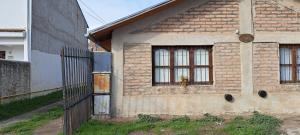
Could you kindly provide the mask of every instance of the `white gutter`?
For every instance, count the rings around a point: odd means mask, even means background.
[[[0,37],[1,37],[4,38],[2,37],[9,38],[24,38],[26,35],[25,29],[23,32],[0,32]]]
[[[32,0],[28,0],[27,3],[27,23],[26,38],[26,45],[27,43],[26,47],[24,44],[24,61],[26,61],[30,62],[31,60],[31,41],[32,31],[31,33],[32,25]]]

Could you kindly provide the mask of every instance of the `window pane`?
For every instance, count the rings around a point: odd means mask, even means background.
[[[209,68],[195,68],[194,77],[194,81],[197,82],[208,82],[209,80]]]
[[[181,78],[183,77],[189,79],[189,68],[175,68],[174,73],[175,71],[175,82],[181,82]]]
[[[175,59],[175,63],[174,61],[175,66],[188,66],[189,64],[189,51],[185,49],[178,49],[180,50],[176,50],[174,53]]]
[[[292,70],[291,66],[282,66],[280,70],[281,70],[280,75],[281,73],[281,81],[291,81],[292,79]]]
[[[299,82],[300,80],[300,48],[298,48],[297,51],[297,65],[298,63],[297,68],[297,77]]]
[[[297,55],[297,64],[300,64],[300,48],[298,48]]]
[[[291,49],[289,48],[280,48],[280,64],[292,64],[291,51]]]
[[[168,68],[156,68],[155,71],[155,82],[158,83],[166,83],[170,82],[170,69]]]
[[[298,66],[297,71],[297,77],[300,82],[300,66]]]
[[[194,56],[195,54],[194,59],[194,64],[197,65],[209,65],[209,53],[207,49],[197,49],[196,51],[195,49]]]
[[[156,50],[155,53],[155,66],[168,66],[170,65],[170,61],[169,61],[170,59],[169,50],[165,49],[158,49],[160,50]]]

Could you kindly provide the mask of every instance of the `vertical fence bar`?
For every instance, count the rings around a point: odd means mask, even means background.
[[[91,77],[92,73],[91,66],[92,62],[91,61],[91,53],[86,50],[77,49],[65,47],[61,50],[62,70],[63,89],[64,105],[64,134],[68,135],[72,134],[73,130],[79,127],[82,123],[86,121],[90,118],[92,106],[91,105],[92,83]]]
[[[61,51],[61,60],[62,64],[61,62],[62,68],[62,73],[63,89],[63,99],[66,99],[66,90],[65,92],[66,88],[66,82],[65,77],[66,79],[65,72],[65,56],[64,58],[65,51],[64,53],[65,49],[64,47]],[[67,133],[66,120],[67,122],[66,118],[67,114],[66,116],[66,111],[65,111],[64,112],[64,125],[63,129],[64,128],[63,130],[64,134],[68,134]],[[67,106],[66,108],[66,100],[64,100],[65,104],[64,102],[64,111],[65,109],[66,110]]]

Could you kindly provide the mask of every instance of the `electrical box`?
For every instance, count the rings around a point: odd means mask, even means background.
[[[110,52],[94,52],[94,59],[93,72],[96,73],[111,73],[112,68],[111,64],[112,66],[112,53]]]
[[[94,93],[97,94],[109,94],[110,92],[111,87],[110,84],[110,74],[104,74],[98,73],[100,74],[94,74]]]
[[[110,114],[110,95],[97,95],[95,96],[94,97],[94,114],[97,115],[106,115]]]
[[[93,76],[94,102],[94,114],[100,116],[105,115],[109,115],[110,113],[110,109],[111,87],[111,83],[112,63],[112,53],[110,52],[94,52],[93,59]]]

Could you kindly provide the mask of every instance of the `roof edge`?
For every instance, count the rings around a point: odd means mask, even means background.
[[[119,25],[122,25],[122,23],[126,23],[124,22],[129,21],[138,17],[144,14],[148,13],[152,11],[163,7],[171,4],[175,2],[183,1],[181,0],[168,0],[163,2],[162,2],[155,5],[142,10],[127,16],[119,19],[110,23],[104,25],[88,31],[87,35],[85,35],[89,38],[95,38],[95,34],[98,32],[106,31],[110,29],[114,29],[112,27]],[[123,26],[119,26],[121,27]]]

